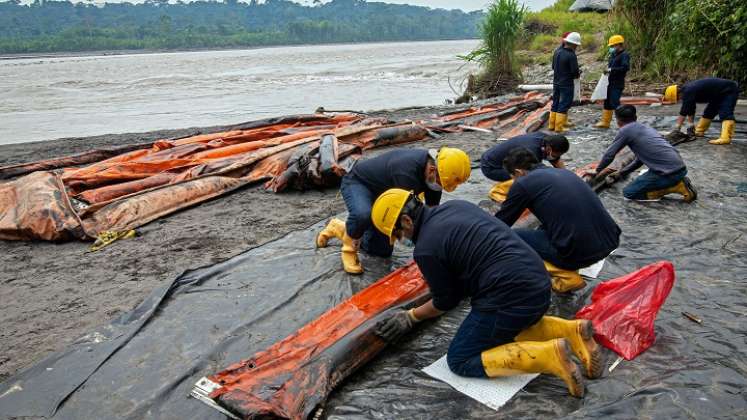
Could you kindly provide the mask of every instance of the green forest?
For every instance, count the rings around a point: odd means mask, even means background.
[[[93,4],[35,0],[32,4],[25,5],[16,0],[0,3],[0,53],[76,52],[113,50],[226,48],[294,44],[461,39],[477,38],[477,28],[484,15],[480,12],[467,13],[457,10],[448,10],[356,0],[334,0],[329,3],[305,6],[286,0],[270,0],[260,3],[255,0],[246,3],[233,0],[170,3],[166,0],[147,0],[143,4],[111,3],[97,6]]]

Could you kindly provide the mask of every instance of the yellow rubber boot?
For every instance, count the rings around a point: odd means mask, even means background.
[[[509,179],[511,180],[496,183],[489,193],[489,197],[493,200],[500,203],[506,200],[509,191],[514,181],[513,179]]]
[[[699,137],[704,137],[705,133],[709,128],[712,120],[704,117],[701,117],[699,121],[694,130],[695,135]]]
[[[557,293],[566,293],[575,291],[585,287],[586,283],[577,271],[565,270],[555,266],[545,260],[544,263],[545,267],[551,277],[552,290]]]
[[[725,145],[730,144],[734,134],[735,130],[735,120],[726,120],[722,122],[721,136],[717,139],[711,140],[708,143],[716,145]]]
[[[685,176],[685,178],[673,186],[660,190],[652,191],[646,193],[648,200],[657,200],[668,194],[676,193],[682,195],[685,202],[691,202],[697,199],[697,192],[694,187],[693,187],[689,178]]]
[[[610,110],[604,109],[603,108],[601,120],[593,127],[600,129],[609,129],[610,127],[611,122],[613,114],[613,110]]]
[[[603,370],[603,356],[600,347],[593,338],[594,332],[591,320],[566,320],[558,317],[544,316],[540,321],[520,333],[514,340],[519,341],[544,341],[559,338],[566,338],[573,352],[583,364],[587,377],[593,379],[601,377]]]
[[[556,113],[555,132],[560,133],[566,132],[565,131],[565,126],[567,119],[567,114],[560,113]]]
[[[569,119],[568,114],[566,114],[566,118],[564,124],[564,128],[566,129],[570,128],[574,128],[576,125]]]
[[[330,239],[335,238],[342,240],[345,233],[345,222],[339,219],[333,218],[329,222],[325,228],[319,233],[316,239],[316,244],[318,248],[323,248],[327,246]]]
[[[550,114],[548,122],[548,129],[549,131],[553,131],[555,130],[556,118],[557,113],[551,111]]]
[[[482,364],[488,377],[496,377],[511,376],[524,373],[540,373],[553,375],[562,379],[566,384],[571,395],[577,397],[584,397],[584,387],[583,378],[578,367],[571,357],[571,349],[566,339],[561,338],[547,341],[525,341],[506,344],[483,352],[481,356]]]
[[[345,232],[342,239],[341,257],[344,270],[350,274],[359,274],[363,273],[363,268],[358,257],[358,242],[353,239]]]

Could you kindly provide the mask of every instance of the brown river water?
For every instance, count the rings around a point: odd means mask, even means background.
[[[319,106],[331,109],[371,110],[423,105],[437,105],[456,96],[449,84],[457,87],[469,68],[459,57],[477,46],[477,40],[301,46],[237,50],[67,57],[0,59],[0,144],[16,143],[114,133],[139,132],[160,129],[228,124],[276,115],[313,112]]]

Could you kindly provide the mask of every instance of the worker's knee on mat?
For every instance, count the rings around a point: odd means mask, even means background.
[[[470,377],[474,377],[475,375],[469,373],[473,373],[469,367],[469,362],[470,358],[462,355],[455,355],[455,352],[450,351],[447,353],[446,358],[447,364],[452,372],[460,376]]]

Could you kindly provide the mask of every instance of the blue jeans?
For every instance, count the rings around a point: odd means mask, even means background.
[[[727,120],[734,120],[734,109],[735,109],[738,97],[738,87],[735,91],[722,97],[720,101],[709,102],[703,112],[703,117],[709,119],[713,119],[717,114],[722,121]]]
[[[616,87],[608,86],[607,93],[607,97],[604,102],[603,108],[606,110],[614,110],[620,106],[620,99],[622,95],[623,89],[622,87]]]
[[[459,328],[450,345],[447,355],[447,362],[450,369],[458,375],[469,377],[487,377],[483,366],[481,354],[485,351],[501,345],[513,342],[515,337],[522,331],[538,322],[545,315],[550,303],[550,289],[549,281],[547,291],[529,300],[526,305],[489,312],[472,309]]]
[[[567,86],[563,86],[553,85],[553,93],[551,111],[559,113],[567,113],[571,106],[573,101],[573,93],[574,87],[573,85]]]
[[[511,177],[506,170],[501,167],[496,167],[490,164],[486,164],[481,162],[481,170],[484,175],[489,179],[498,182],[503,182],[507,181],[511,179]]]
[[[369,254],[381,257],[388,257],[392,255],[393,247],[390,243],[389,238],[384,235],[373,226],[371,219],[371,210],[374,202],[377,197],[363,184],[351,175],[347,175],[342,178],[341,185],[341,194],[348,210],[348,217],[346,221],[346,231],[349,236],[354,239],[361,239],[361,243],[360,248]]]
[[[537,229],[517,228],[512,230],[528,245],[537,252],[543,260],[551,263],[560,268],[568,270],[577,270],[595,263],[600,259],[595,258],[579,261],[565,259],[559,255],[558,250],[553,246],[547,233],[544,229]]]
[[[643,200],[647,199],[647,193],[664,189],[675,185],[683,179],[687,174],[687,169],[683,168],[669,175],[659,175],[650,170],[636,178],[623,189],[623,194],[625,198],[636,200]]]

